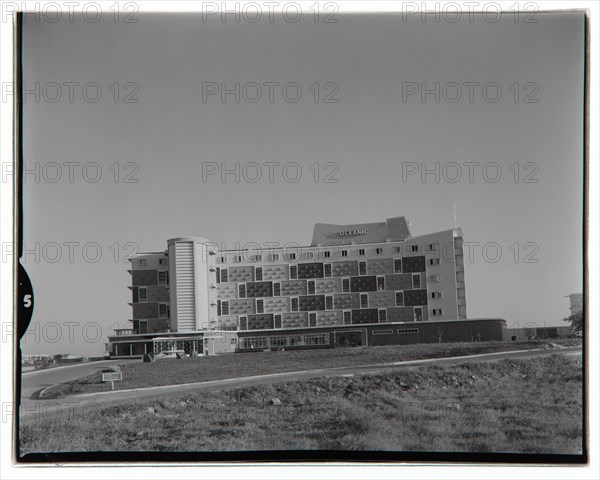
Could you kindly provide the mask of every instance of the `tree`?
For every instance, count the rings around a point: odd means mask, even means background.
[[[436,332],[438,339],[438,343],[442,343],[444,332],[441,328],[437,327]]]
[[[537,329],[534,327],[528,326],[530,327],[525,327],[525,334],[528,340],[531,340],[535,338],[536,337]]]
[[[572,328],[574,332],[579,332],[583,330],[583,311],[579,311],[572,314],[563,320],[571,324],[571,328]]]

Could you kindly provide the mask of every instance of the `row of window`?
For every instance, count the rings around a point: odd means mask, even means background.
[[[308,327],[318,327],[317,318],[317,312],[309,312],[308,317]],[[343,325],[352,325],[352,310],[343,310]],[[423,307],[414,307],[414,321],[419,322],[423,322]],[[282,323],[282,314],[275,314],[273,317],[273,328],[278,329],[283,328]],[[387,323],[387,309],[378,309],[378,323]],[[239,316],[239,330],[247,330],[247,316]],[[418,329],[414,332],[415,329],[405,329],[401,332],[399,328],[398,333],[418,333]]]
[[[299,255],[293,252],[282,254],[277,253],[265,256],[267,261],[279,261],[281,257],[285,258],[289,261],[300,259],[310,260],[315,258],[314,252],[307,251]],[[241,263],[249,261],[258,262],[263,260],[263,255],[258,254],[248,256],[245,260],[243,255],[237,255],[233,257],[234,263]],[[425,251],[432,252],[437,252],[440,244],[436,243],[425,244]],[[325,250],[323,253],[323,258],[331,258],[337,255],[338,251]],[[418,253],[420,250],[420,246],[415,244],[408,245],[408,251],[412,253]],[[403,246],[395,246],[392,252],[396,254],[403,253]],[[357,251],[358,256],[366,256],[366,248],[359,248]],[[384,247],[376,247],[375,254],[380,255],[384,254]],[[349,257],[349,251],[345,249],[339,251],[341,257]],[[218,262],[222,264],[227,263],[228,256],[220,256]]]
[[[249,337],[244,337],[240,338],[238,344],[240,349],[263,349],[275,347],[280,348],[284,347],[307,346],[326,345],[330,344],[330,335],[327,333],[319,333],[317,334],[281,335],[271,336]]]
[[[217,279],[217,283],[229,283],[229,272],[227,268],[217,268],[216,271]],[[263,281],[263,267],[250,267],[254,269],[254,277],[255,281]],[[326,262],[323,266],[323,275],[326,279],[332,277],[332,265]],[[298,279],[298,265],[289,265],[289,279]],[[367,262],[358,262],[358,272],[360,276],[367,276]],[[394,274],[398,274],[402,273],[402,259],[394,259]],[[431,275],[429,280],[436,282],[441,282],[441,275]],[[439,258],[430,259],[430,265],[433,266],[439,265]]]
[[[282,257],[290,261],[301,259],[306,260],[315,259],[314,252],[305,252],[299,255],[296,253],[291,252],[286,254],[274,254],[265,256],[266,260],[271,261],[279,261]],[[243,255],[237,255],[232,258],[235,263],[242,263],[247,261],[258,262],[263,261],[263,254],[250,255],[246,260]],[[425,251],[430,252],[436,252],[440,249],[438,243],[425,244]],[[324,251],[323,258],[335,258],[338,252]],[[412,253],[418,253],[420,249],[419,245],[409,245],[408,251]],[[160,258],[157,263],[161,266],[168,266],[168,258]],[[395,246],[393,250],[394,255],[403,253],[403,248],[400,246]],[[340,250],[339,252],[341,257],[347,258],[349,255],[349,250]],[[376,247],[375,254],[380,255],[384,254],[384,247]],[[227,263],[227,256],[220,256],[217,262],[222,264]],[[361,248],[357,250],[358,256],[366,256],[366,249]],[[147,259],[138,259],[139,266],[147,266]]]
[[[397,334],[418,334],[420,329],[416,328],[405,328],[403,329],[397,329]],[[392,329],[386,329],[384,330],[373,330],[372,333],[374,335],[390,335],[394,333]]]
[[[168,259],[166,258],[160,258],[158,262],[158,263],[160,266],[164,266],[168,265]],[[146,266],[147,264],[147,260],[145,259],[139,259],[138,262],[140,266]]]
[[[147,292],[147,287],[138,287],[138,303],[146,303],[148,299]],[[342,278],[342,293],[350,293],[351,289],[350,278]],[[310,296],[316,293],[316,282],[310,279],[307,283],[307,291]],[[385,276],[377,276],[377,291],[385,291]],[[281,282],[273,282],[273,296],[277,297],[281,296]],[[241,282],[238,286],[238,294],[239,298],[246,298],[246,284]],[[413,288],[417,289],[421,288],[420,275],[416,274],[412,277],[413,283]],[[326,309],[333,309],[333,296],[325,296]],[[430,293],[431,299],[437,299],[442,298],[442,292],[434,291]],[[396,291],[396,303],[401,306],[401,301],[402,291]],[[367,294],[361,294],[361,308],[365,297],[365,302],[368,304]],[[294,304],[294,298],[297,304],[297,298],[292,297],[292,309]],[[159,272],[159,278],[161,273],[168,274],[168,272]],[[163,280],[168,282],[168,277]],[[227,315],[228,313],[222,314]]]
[[[217,315],[222,316],[230,316],[230,301],[217,300]],[[255,299],[255,311],[257,314],[261,314],[265,313],[264,303],[264,299]],[[290,308],[291,312],[299,312],[299,297],[290,297]],[[327,295],[325,298],[325,310],[329,311],[334,310],[333,296]],[[369,308],[368,294],[360,294],[360,308],[365,309]],[[400,307],[404,306],[403,292],[396,292],[395,304],[396,307]],[[443,309],[439,308],[432,309],[432,316],[443,316]],[[385,309],[380,309],[380,317],[382,311],[385,316]]]
[[[351,281],[349,277],[344,277],[342,280],[342,293],[351,293]],[[246,298],[247,294],[247,283],[238,283],[238,298]],[[272,282],[272,296],[277,297],[281,296],[281,282]],[[385,276],[377,276],[377,291],[385,291],[386,287]],[[307,280],[307,294],[312,295],[316,294],[316,282],[313,280]],[[414,274],[412,277],[412,289],[421,289],[421,279],[419,274]],[[433,299],[442,297],[442,292],[431,292],[431,298]]]
[[[245,337],[239,338],[238,343],[240,349],[259,349],[278,348],[302,346],[329,345],[331,340],[329,333],[318,333],[316,334],[308,334],[261,336],[255,337]],[[396,334],[405,335],[419,334],[419,328],[401,328],[396,330]],[[395,333],[393,329],[372,330],[372,335],[391,335]]]

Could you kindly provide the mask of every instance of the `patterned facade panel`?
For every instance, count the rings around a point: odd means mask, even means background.
[[[386,275],[385,280],[386,290],[401,290],[412,289],[413,285],[412,274],[397,274],[393,275]]]
[[[264,308],[265,312],[274,313],[290,312],[289,300],[289,297],[273,297],[269,298],[264,298]]]
[[[218,283],[217,286],[217,299],[233,299],[237,298],[237,284],[233,283]]]
[[[325,310],[325,295],[308,295],[306,296],[299,296],[299,311],[308,311]]]
[[[346,294],[340,294],[334,295],[334,309],[354,309],[360,307],[360,297],[358,293],[348,293]]]
[[[218,330],[221,323],[221,318],[223,318],[224,317],[214,318],[211,317],[209,321],[209,323],[208,328],[212,330]]]
[[[321,311],[317,313],[317,325],[321,327],[322,326],[328,326],[343,325],[343,317],[341,311]]]
[[[395,292],[391,291],[379,291],[377,292],[372,292],[368,294],[368,303],[369,307],[376,308],[381,308],[392,307],[396,306]]]
[[[378,309],[362,309],[360,310],[352,310],[352,324],[378,323]]]
[[[343,277],[358,276],[358,261],[341,261],[339,262],[332,262],[332,277]]]
[[[258,314],[256,315],[249,315],[247,319],[247,329],[251,330],[274,329],[274,319],[272,314]]]
[[[251,299],[233,299],[229,301],[229,311],[230,315],[243,315],[255,313],[255,300],[250,298]]]
[[[133,306],[133,319],[142,319],[159,318],[159,310],[158,303],[134,303]]]
[[[308,327],[308,316],[307,312],[293,312],[289,313],[282,314],[282,326],[285,330],[285,328],[297,328]]]
[[[351,292],[360,292],[377,291],[377,281],[375,276],[359,276],[357,277],[351,277],[350,280],[351,288]]]
[[[427,289],[421,289],[419,290],[408,290],[404,292],[404,306],[416,306],[427,305],[428,300],[427,299]]]
[[[255,298],[272,297],[272,282],[252,282],[250,283],[246,283],[246,297],[251,298]]]
[[[306,280],[291,280],[287,281],[281,281],[281,296],[292,296],[307,295],[307,284]]]
[[[315,280],[315,294],[324,294],[341,293],[342,289],[342,285],[341,278],[324,278]]]
[[[237,267],[228,267],[228,273],[229,277],[228,278],[229,282],[252,282],[254,279],[254,268],[251,266],[241,266]]]
[[[323,263],[318,262],[316,263],[302,263],[298,264],[297,275],[299,279],[305,279],[324,278],[324,270]]]
[[[402,269],[403,273],[409,273],[426,272],[426,267],[425,256],[416,256],[414,257],[404,257],[402,260]]]
[[[149,286],[147,289],[147,299],[149,303],[158,302],[164,303],[165,302],[169,302],[169,291],[166,286]]]
[[[393,262],[393,258],[385,258],[381,259],[367,260],[367,275],[379,275],[392,274],[394,273]]]
[[[288,265],[263,265],[263,280],[267,281],[268,280],[288,280]]]
[[[387,323],[394,322],[414,322],[414,312],[413,307],[398,307],[394,308],[387,308]]]
[[[217,327],[215,327],[219,330],[238,330],[238,320],[237,316],[220,316],[217,321]]]
[[[158,285],[158,275],[157,270],[132,270],[132,286],[143,286]]]

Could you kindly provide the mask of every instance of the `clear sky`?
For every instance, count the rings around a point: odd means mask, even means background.
[[[402,215],[410,219],[413,236],[453,228],[454,212],[468,242],[473,242],[473,260],[465,259],[468,317],[504,317],[510,325],[560,325],[568,312],[568,294],[582,291],[582,260],[584,19],[582,14],[536,14],[537,23],[516,22],[509,14],[493,24],[476,15],[473,22],[428,21],[399,15],[337,15],[338,23],[322,23],[306,16],[297,22],[203,21],[201,15],[137,15],[138,23],[117,23],[106,14],[98,23],[64,19],[58,23],[27,21],[24,30],[24,84],[32,92],[26,96],[24,153],[27,168],[40,174],[28,173],[24,187],[26,266],[35,289],[35,311],[23,353],[65,353],[101,355],[112,326],[127,327],[131,312],[126,253],[165,250],[168,237],[201,236],[234,248],[236,243],[269,242],[309,244],[316,222],[345,224],[375,222]],[[246,170],[246,178],[202,176],[208,163]],[[240,83],[240,101],[217,94],[202,98],[208,87],[234,89]],[[303,175],[295,184],[282,177],[283,166],[294,162],[300,166]],[[255,183],[247,180],[256,174],[249,161],[263,165],[263,178]],[[434,170],[439,164],[440,178],[419,175],[423,167]],[[422,87],[432,90],[439,83],[440,101],[431,93],[421,98]],[[300,87],[303,96],[294,104],[297,87],[281,88],[292,81]],[[278,162],[272,183],[265,162]],[[462,167],[462,178],[454,183],[454,163]],[[260,85],[263,97],[253,104],[257,90],[251,81]],[[278,82],[270,102],[267,82]],[[473,181],[469,181],[468,162],[475,162]],[[335,164],[334,184],[324,180]],[[420,171],[403,179],[403,172],[416,167]],[[92,183],[99,165],[103,177]],[[327,93],[338,102],[324,103]],[[420,92],[402,98],[413,87]],[[59,164],[63,176],[54,182]],[[502,177],[492,183],[499,166]],[[297,171],[288,165],[288,179]],[[94,104],[98,86],[103,94]],[[124,182],[128,173],[137,183]]]

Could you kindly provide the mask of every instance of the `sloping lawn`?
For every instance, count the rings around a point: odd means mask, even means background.
[[[197,382],[265,374],[316,369],[327,367],[341,367],[376,364],[419,359],[445,357],[537,348],[553,348],[554,343],[547,341],[533,341],[516,343],[500,342],[425,344],[413,345],[396,345],[390,346],[300,350],[280,352],[260,352],[181,359],[165,359],[150,363],[130,363],[122,366],[123,380],[115,383],[115,390]],[[100,374],[96,373],[73,382],[69,382],[45,391],[46,396],[60,396],[110,390],[110,384],[101,382]],[[580,340],[564,340],[563,345],[580,344]]]
[[[21,437],[22,453],[84,451],[200,451],[328,449],[358,450],[533,453],[578,454],[582,448],[582,364],[579,356],[552,355],[528,360],[502,360],[447,366],[414,367],[400,372],[325,378],[224,390],[216,392],[165,396],[158,399],[90,411],[88,415],[71,419],[48,418],[22,428]]]

